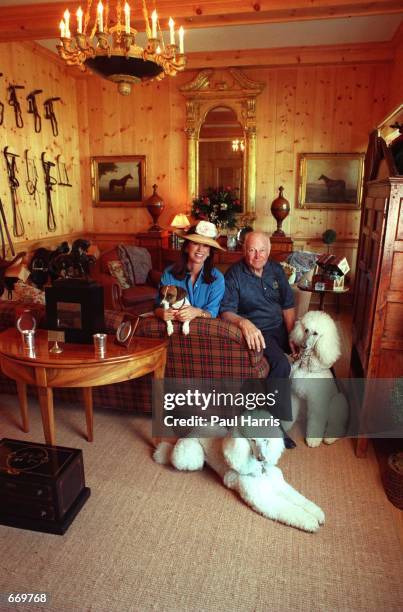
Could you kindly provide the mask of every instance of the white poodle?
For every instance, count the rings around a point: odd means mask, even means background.
[[[268,518],[311,532],[317,531],[320,525],[324,523],[325,517],[323,511],[315,504],[304,497],[285,481],[282,472],[276,465],[284,449],[284,443],[282,437],[266,438],[254,438],[244,437],[249,431],[243,426],[228,431],[221,427],[210,427],[208,433],[212,437],[180,438],[175,445],[161,441],[153,455],[155,462],[162,464],[170,463],[179,470],[193,471],[202,469],[205,462],[221,477],[225,486],[238,492],[241,498],[257,512]],[[203,428],[203,435],[206,435],[206,428]],[[198,435],[195,429],[192,435]]]
[[[322,440],[329,445],[345,434],[348,417],[348,405],[345,396],[339,392],[330,368],[340,356],[340,340],[336,325],[330,316],[321,311],[308,311],[302,319],[297,321],[291,333],[290,338],[301,350],[299,357],[292,366],[290,375],[291,379],[292,421],[283,421],[283,426],[286,430],[290,429],[297,418],[301,406],[304,402],[307,407],[307,418],[306,441],[309,447],[319,446]]]

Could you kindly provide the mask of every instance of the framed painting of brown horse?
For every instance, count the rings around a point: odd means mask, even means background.
[[[364,161],[365,153],[301,153],[299,159],[298,207],[303,208],[328,209],[356,209],[360,208],[362,192]]]
[[[145,156],[105,156],[91,158],[92,201],[94,206],[103,207],[120,207],[143,206],[143,202],[145,190],[146,170],[146,163]]]

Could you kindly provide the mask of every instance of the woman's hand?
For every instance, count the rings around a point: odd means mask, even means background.
[[[190,321],[197,317],[201,317],[202,309],[189,305],[181,307],[179,310],[174,311],[176,312],[175,320],[182,322],[186,321]]]
[[[261,351],[266,348],[265,341],[262,333],[250,320],[246,319],[241,319],[238,325],[242,332],[249,349],[257,351]]]
[[[156,316],[164,321],[167,321],[176,319],[176,315],[177,311],[171,308],[165,309],[161,307],[154,309],[154,312],[155,316]]]

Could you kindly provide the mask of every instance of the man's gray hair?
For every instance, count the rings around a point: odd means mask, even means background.
[[[271,242],[269,233],[267,232],[256,230],[247,233],[244,240],[243,245],[243,249],[245,253],[246,250],[247,242],[250,236],[258,236],[267,239],[268,245],[269,247],[271,243]]]

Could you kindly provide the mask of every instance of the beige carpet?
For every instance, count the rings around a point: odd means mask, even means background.
[[[14,606],[14,610],[89,611],[218,611],[222,612],[283,611],[402,611],[402,556],[393,509],[383,492],[373,451],[365,461],[355,458],[350,440],[341,441],[332,446],[309,449],[298,438],[298,447],[282,456],[281,464],[287,480],[324,509],[328,521],[318,534],[308,534],[261,517],[248,508],[207,469],[199,473],[183,474],[152,462],[148,436],[150,421],[114,412],[95,412],[95,442],[89,445],[83,437],[85,421],[82,408],[57,406],[56,411],[57,443],[83,449],[87,485],[91,487],[91,497],[65,535],[57,536],[0,526],[0,592],[19,591],[47,591],[51,597],[48,606]],[[43,435],[37,406],[31,402],[31,433],[23,434],[19,428],[19,412],[14,398],[3,395],[0,399],[1,436],[43,442]]]

